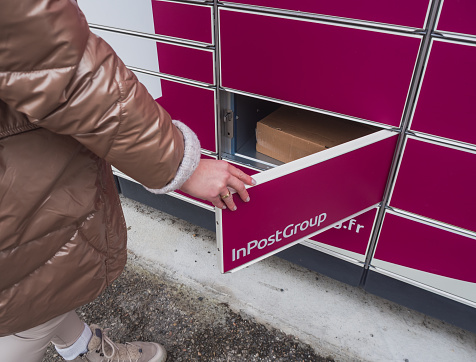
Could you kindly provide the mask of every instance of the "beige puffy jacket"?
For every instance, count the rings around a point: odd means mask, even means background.
[[[168,113],[157,104],[106,43],[90,32],[85,19],[74,0],[0,0],[0,336],[26,330],[93,300],[121,273],[126,261],[126,229],[110,166],[111,164],[148,187],[168,191],[179,186],[190,176],[199,160],[199,144],[192,132],[179,122],[175,127]]]

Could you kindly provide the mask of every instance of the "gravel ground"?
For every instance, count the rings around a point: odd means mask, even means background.
[[[168,361],[303,361],[332,362],[333,358],[318,356],[312,348],[291,335],[287,335],[278,330],[269,328],[256,322],[248,316],[235,313],[227,305],[202,296],[197,291],[183,285],[162,279],[135,263],[131,257],[121,277],[112,284],[100,298],[78,310],[79,315],[89,324],[94,323],[110,329],[109,335],[114,341],[122,342],[135,340],[156,341],[164,345],[168,352]],[[49,348],[43,362],[63,361],[53,348]]]

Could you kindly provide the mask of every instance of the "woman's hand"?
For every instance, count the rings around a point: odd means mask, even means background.
[[[233,196],[231,190],[235,190],[243,201],[249,202],[249,195],[244,185],[255,185],[256,183],[251,176],[247,175],[243,172],[225,161],[221,160],[206,160],[202,159],[191,177],[182,185],[181,190],[193,196],[212,202],[215,206],[223,209],[228,208],[233,211],[237,209],[233,200]]]

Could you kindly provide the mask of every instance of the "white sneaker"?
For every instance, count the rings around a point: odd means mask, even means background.
[[[165,348],[159,344],[151,342],[128,342],[125,344],[117,344],[111,341],[104,331],[98,325],[91,325],[92,337],[88,345],[88,352],[73,361],[106,362],[165,362],[167,354]]]

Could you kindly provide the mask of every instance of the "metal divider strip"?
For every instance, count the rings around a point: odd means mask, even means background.
[[[369,251],[365,260],[364,271],[360,284],[362,287],[365,283],[368,273],[369,266],[373,256],[383,223],[384,217],[396,179],[398,170],[401,162],[407,135],[407,131],[417,98],[419,86],[422,80],[424,68],[428,58],[432,37],[440,7],[440,0],[434,0],[431,5],[426,29],[425,29],[414,75],[412,81],[411,90],[407,100],[401,126],[402,131],[397,142],[396,151],[385,190],[381,208],[379,209],[376,220],[376,226],[370,240]]]

